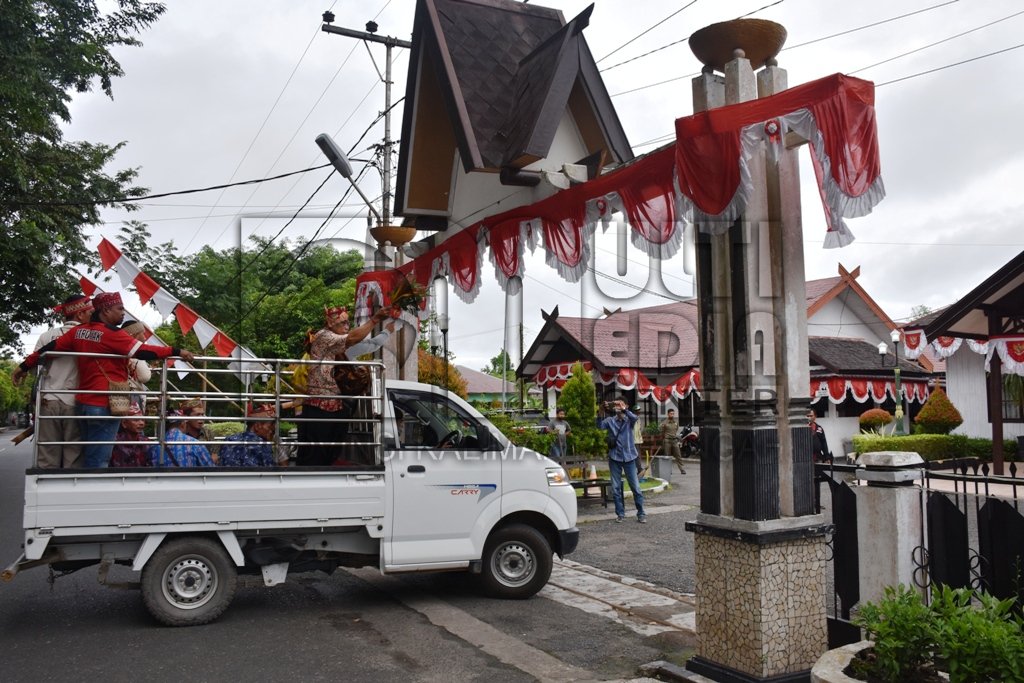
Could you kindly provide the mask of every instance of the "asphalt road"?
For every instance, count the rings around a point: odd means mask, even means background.
[[[138,681],[244,679],[254,681],[452,681],[615,680],[636,678],[638,666],[659,659],[681,662],[693,649],[692,633],[668,628],[643,628],[619,618],[633,609],[616,606],[594,610],[602,596],[589,597],[551,587],[528,601],[499,601],[482,597],[473,578],[462,573],[385,577],[373,570],[292,576],[285,585],[268,588],[252,578],[243,579],[232,605],[216,623],[179,630],[160,626],[145,611],[138,591],[99,586],[94,567],[58,579],[51,587],[45,567],[21,572],[11,583],[0,585],[0,671],[5,681]],[[692,541],[682,524],[695,515],[685,500],[697,490],[695,475],[673,492],[651,496],[649,524],[619,523],[596,501],[581,505],[581,545],[573,561],[687,593],[693,590]],[[30,447],[9,445],[10,433],[0,435],[0,564],[6,565],[20,555],[24,468],[30,459]],[[110,579],[130,581],[138,577],[125,568],[114,568]]]

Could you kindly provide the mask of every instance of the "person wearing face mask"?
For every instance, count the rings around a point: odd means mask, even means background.
[[[637,522],[646,524],[646,516],[643,496],[640,489],[637,468],[639,457],[633,437],[633,427],[638,419],[637,415],[628,410],[624,401],[618,399],[609,406],[614,413],[602,421],[601,426],[609,435],[609,444],[608,459],[612,491],[618,523],[625,520],[625,510],[622,479],[624,475],[632,493],[637,512]]]

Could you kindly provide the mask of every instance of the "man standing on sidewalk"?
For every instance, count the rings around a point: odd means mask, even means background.
[[[665,454],[673,458],[678,467],[681,474],[686,474],[680,449],[678,436],[679,430],[679,425],[676,415],[676,411],[670,408],[667,412],[666,420],[661,423],[660,427],[660,431],[663,447]]]
[[[624,473],[632,493],[637,511],[637,522],[646,523],[644,503],[637,474],[638,453],[633,438],[633,427],[638,419],[637,415],[627,409],[624,401],[618,400],[611,405],[615,414],[604,419],[600,426],[608,435],[609,445],[608,458],[613,498],[618,522],[625,521],[625,512],[622,477]]]

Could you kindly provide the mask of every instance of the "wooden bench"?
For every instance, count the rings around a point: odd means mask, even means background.
[[[570,455],[562,459],[561,465],[566,471],[570,478],[570,483],[572,487],[583,491],[581,498],[583,500],[600,498],[605,508],[612,499],[609,492],[611,484],[610,479],[587,479],[589,468],[586,458]],[[573,469],[579,469],[580,477],[573,477]],[[598,489],[598,495],[593,494],[590,489]]]

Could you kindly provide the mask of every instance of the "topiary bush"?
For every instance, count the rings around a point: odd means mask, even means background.
[[[948,434],[963,422],[962,416],[948,398],[944,391],[940,387],[936,387],[930,394],[927,400],[915,419],[916,432],[927,434]]]
[[[859,424],[861,429],[865,431],[876,431],[889,424],[894,420],[893,416],[887,411],[881,408],[872,408],[862,413],[859,418]]]

